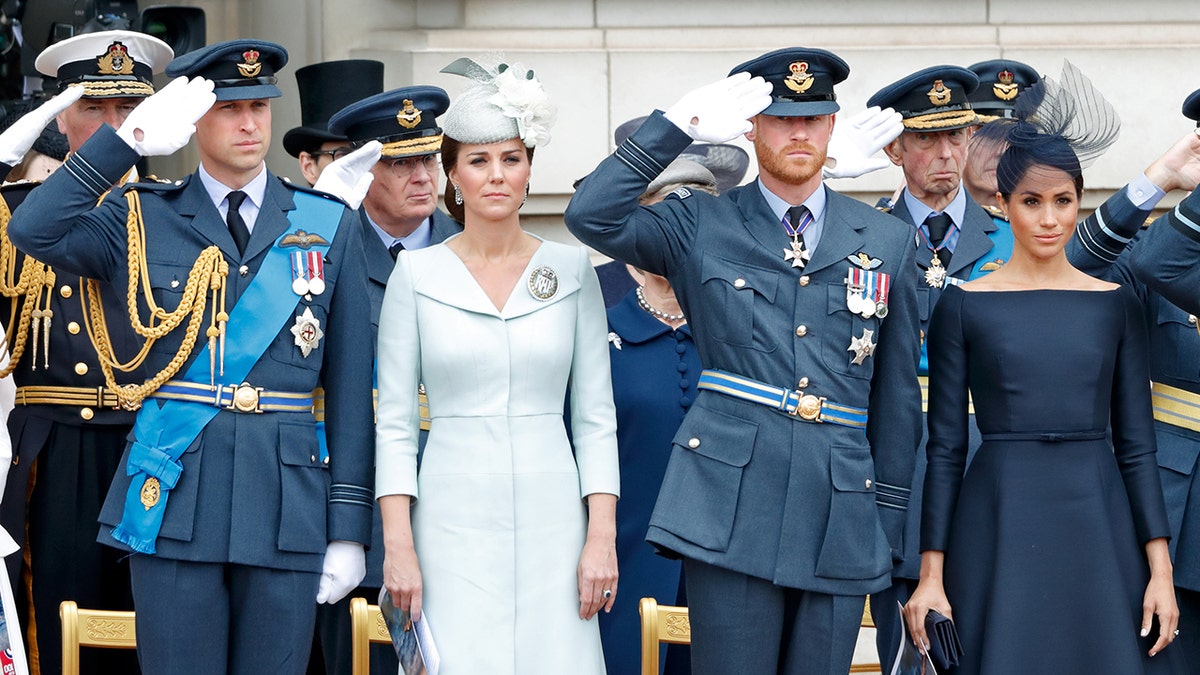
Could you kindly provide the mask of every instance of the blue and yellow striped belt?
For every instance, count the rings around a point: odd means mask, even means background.
[[[919,385],[921,390],[922,404],[921,408],[923,413],[928,413],[928,398],[929,380],[928,376],[918,376]],[[974,415],[975,411],[973,405],[973,399],[968,393],[968,411],[970,415]]]
[[[867,421],[867,409],[834,403],[825,398],[759,382],[755,380],[723,371],[707,369],[702,371],[698,384],[698,389],[714,391],[736,398],[760,404],[785,412],[798,420],[816,423],[829,423],[856,428],[865,428]]]
[[[1186,390],[1158,383],[1151,382],[1153,413],[1154,419],[1165,423],[1195,431],[1200,432],[1200,395]]]
[[[313,392],[285,392],[271,391],[245,383],[237,385],[218,385],[214,387],[204,384],[172,380],[165,383],[152,394],[153,398],[201,403],[242,413],[287,412],[313,412]]]

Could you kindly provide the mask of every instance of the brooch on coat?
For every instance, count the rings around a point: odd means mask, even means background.
[[[614,346],[618,350],[622,350],[622,340],[620,336],[615,332],[608,332],[608,342]]]

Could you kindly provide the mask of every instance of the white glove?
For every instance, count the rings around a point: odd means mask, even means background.
[[[169,155],[185,146],[195,132],[195,124],[212,106],[216,101],[212,81],[200,77],[190,78],[182,77],[174,80],[158,92],[142,101],[129,115],[116,133],[131,148],[144,157]]]
[[[380,158],[382,147],[380,142],[372,140],[360,148],[335,160],[323,169],[313,189],[326,192],[337,197],[343,201],[352,209],[358,209],[374,178],[371,169]]]
[[[718,144],[731,140],[751,130],[750,118],[758,114],[770,105],[772,86],[761,77],[750,77],[749,73],[741,72],[694,90],[685,95],[664,113],[666,118],[696,141]]]
[[[875,105],[840,123],[835,125],[827,150],[828,157],[823,172],[825,178],[853,178],[891,166],[890,160],[885,157],[874,157],[879,151],[903,132],[902,116],[891,108],[881,109]]]
[[[84,90],[82,86],[70,86],[65,90],[24,115],[0,135],[0,161],[11,166],[18,164],[38,138],[45,127],[60,113],[82,97]]]
[[[328,543],[316,598],[317,603],[335,604],[359,585],[366,575],[365,556],[364,547],[360,544],[341,540]]]

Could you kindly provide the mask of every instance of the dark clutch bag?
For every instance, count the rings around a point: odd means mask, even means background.
[[[930,642],[928,654],[935,667],[942,670],[957,667],[962,654],[962,648],[953,621],[935,610],[931,609],[925,617],[925,626]]]

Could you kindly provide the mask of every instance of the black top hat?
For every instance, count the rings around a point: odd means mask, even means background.
[[[772,116],[811,116],[835,113],[840,109],[834,91],[834,85],[845,80],[849,73],[849,66],[841,58],[830,52],[821,49],[796,47],[772,51],[737,66],[730,71],[730,75],[745,71],[754,76],[760,76],[773,85],[772,103],[761,113]]]
[[[1197,127],[1200,128],[1200,88],[1190,94],[1185,100],[1182,106],[1182,112],[1184,116],[1197,122]]]
[[[331,133],[328,128],[329,119],[342,108],[383,91],[383,63],[375,60],[350,59],[316,63],[299,69],[295,72],[301,104],[302,125],[288,131],[283,138],[283,146],[290,155],[297,158],[301,152],[317,150],[322,143],[349,140],[344,136]]]
[[[1040,76],[1035,69],[1024,63],[1007,59],[996,59],[973,64],[967,68],[978,75],[980,86],[969,97],[973,108],[983,122],[999,117],[1011,117],[1017,96],[1040,80]]]
[[[343,134],[356,145],[371,140],[377,140],[383,144],[382,156],[386,158],[406,157],[433,153],[440,150],[443,135],[436,118],[446,112],[450,102],[447,93],[437,86],[417,85],[384,92],[353,103],[336,113],[329,121],[329,131],[334,134]]]
[[[929,67],[907,76],[879,90],[867,102],[867,107],[891,108],[901,114],[904,128],[910,131],[938,131],[962,128],[979,123],[968,96],[979,87],[979,79],[971,70],[955,66],[944,65]]]
[[[282,93],[276,85],[276,74],[287,63],[288,55],[285,48],[275,43],[250,39],[240,39],[210,45],[176,58],[167,65],[166,74],[171,77],[185,76],[190,77],[199,76],[212,80],[217,101],[250,100],[281,97]]]

